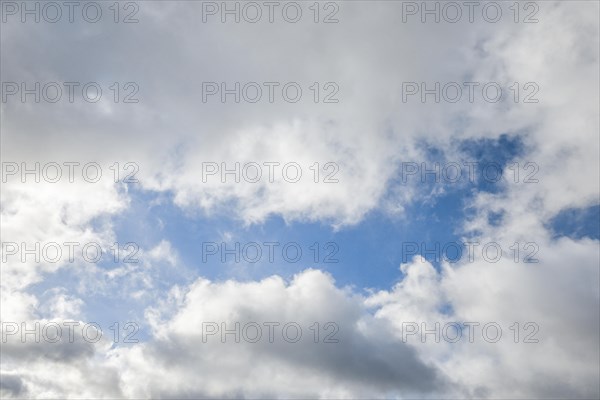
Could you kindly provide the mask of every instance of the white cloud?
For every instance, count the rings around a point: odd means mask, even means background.
[[[369,211],[385,208],[401,214],[412,200],[431,195],[418,186],[398,187],[392,181],[399,161],[420,161],[422,144],[446,149],[446,157],[460,159],[457,143],[466,139],[495,138],[504,133],[523,134],[527,151],[516,160],[540,165],[539,184],[505,183],[499,194],[481,193],[474,198],[475,217],[460,228],[477,233],[481,241],[536,241],[542,264],[487,263],[447,266],[440,275],[427,263],[414,262],[401,268],[406,278],[392,289],[365,297],[335,287],[330,277],[316,270],[298,274],[289,285],[277,276],[258,282],[213,282],[203,279],[170,290],[171,300],[162,302],[156,287],[163,265],[175,271],[180,263],[174,244],[164,241],[144,253],[141,266],[122,266],[106,271],[92,265],[77,265],[73,273],[81,279],[78,295],[60,290],[47,305],[25,290],[67,266],[63,263],[10,262],[2,265],[2,321],[81,318],[86,294],[119,290],[148,305],[147,317],[154,331],[148,343],[110,350],[106,345],[51,346],[14,343],[6,347],[11,361],[2,365],[2,395],[28,397],[206,396],[211,397],[378,397],[448,395],[484,397],[598,397],[598,240],[551,239],[544,224],[562,209],[597,204],[600,187],[598,143],[598,3],[542,3],[539,24],[399,24],[399,2],[344,3],[342,23],[327,27],[287,26],[201,25],[189,7],[201,7],[194,3],[145,2],[140,16],[148,21],[122,30],[103,26],[2,24],[3,80],[79,81],[137,81],[141,88],[139,104],[40,104],[2,103],[3,161],[99,161],[107,172],[101,183],[2,184],[2,241],[94,241],[108,247],[115,241],[111,218],[130,206],[125,186],[113,183],[107,167],[116,161],[138,163],[140,188],[173,194],[175,203],[183,208],[232,216],[246,223],[260,223],[273,214],[290,221],[324,221],[341,229],[362,220]],[[311,343],[252,345],[204,345],[198,331],[202,321],[267,320],[273,318],[305,324],[334,320],[340,325],[340,344],[327,347]],[[539,323],[540,344],[520,346],[512,342],[407,346],[399,342],[398,329],[408,319],[428,322],[456,320]],[[340,87],[340,104],[203,104],[198,89],[202,81],[299,81],[306,87],[316,81],[336,81]],[[540,86],[539,104],[426,104],[401,102],[401,82],[406,81],[497,81],[503,84],[534,81]],[[308,179],[312,163],[334,161],[340,166],[337,184],[316,184],[307,179],[293,185],[280,179],[272,184],[201,183],[202,162],[300,162]],[[487,224],[489,211],[505,211],[500,227]]]

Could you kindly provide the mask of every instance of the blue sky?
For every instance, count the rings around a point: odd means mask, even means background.
[[[134,183],[129,185],[130,207],[112,220],[118,243],[136,242],[142,249],[149,250],[164,240],[169,241],[178,254],[187,272],[169,270],[165,266],[158,284],[161,291],[165,291],[174,284],[188,284],[199,275],[218,282],[229,279],[246,280],[258,280],[275,274],[288,278],[307,268],[314,268],[329,272],[340,286],[351,286],[360,291],[365,289],[388,290],[404,277],[399,267],[403,260],[403,243],[414,242],[431,250],[438,243],[460,242],[465,232],[461,230],[461,224],[470,217],[469,201],[480,191],[497,192],[499,184],[489,182],[479,177],[476,183],[469,183],[466,177],[457,184],[434,183],[432,175],[428,175],[424,188],[424,193],[443,186],[444,193],[408,204],[403,215],[394,215],[381,211],[372,211],[358,224],[337,229],[326,223],[286,222],[280,217],[272,216],[262,223],[245,226],[238,220],[221,214],[209,216],[177,207],[169,195],[137,189]],[[241,243],[258,242],[298,243],[303,251],[302,259],[296,263],[286,262],[281,253],[281,246],[275,250],[275,261],[270,263],[264,251],[260,261],[254,264],[245,262],[234,263],[231,255],[226,263],[221,262],[219,255],[207,256],[207,262],[202,262],[202,243],[209,242],[223,243],[225,232],[233,236],[228,245],[232,250],[236,241]],[[522,153],[522,143],[519,137],[502,136],[497,140],[481,140],[461,143],[465,160],[483,163],[495,162],[504,166]],[[144,305],[116,293],[112,295],[98,294],[87,297],[85,309],[99,321],[108,321],[118,314],[139,318],[143,311]],[[33,292],[41,293],[56,285],[77,287],[77,278],[71,275],[67,269],[47,278],[35,288]],[[573,215],[561,216],[552,224],[556,232],[569,235],[573,229],[570,225]],[[431,164],[449,162],[442,150],[428,145],[427,150]],[[587,225],[575,224],[578,233],[582,229],[597,235],[597,225],[593,226],[594,218],[586,218]],[[118,267],[107,254],[104,261],[98,264],[100,268],[112,269]],[[335,247],[324,248],[328,242],[334,242],[338,248],[331,262],[323,262],[327,253],[334,251]],[[315,262],[312,247],[316,241],[320,246],[319,262]],[[430,256],[424,255],[437,269],[440,263]],[[401,184],[400,170],[396,178],[390,181]],[[452,259],[456,256],[453,252],[447,254]]]
[[[436,184],[431,174],[427,176],[424,192],[444,186],[444,192],[429,199],[414,202],[408,206],[404,215],[395,216],[379,211],[373,211],[359,224],[337,230],[325,223],[286,223],[281,217],[273,216],[265,222],[244,227],[240,221],[223,215],[207,216],[176,207],[168,196],[131,190],[132,204],[131,209],[116,220],[116,231],[121,242],[134,241],[145,247],[156,245],[160,240],[168,240],[173,244],[187,265],[198,267],[198,272],[212,279],[222,279],[233,277],[217,256],[209,257],[208,263],[199,263],[203,242],[222,242],[224,232],[232,233],[234,240],[242,243],[271,241],[283,243],[298,242],[305,251],[316,242],[323,246],[331,240],[339,245],[338,263],[315,263],[311,256],[315,253],[306,252],[302,260],[295,265],[280,266],[276,261],[266,268],[248,267],[248,276],[255,278],[275,273],[289,276],[300,269],[315,267],[327,269],[341,284],[354,284],[360,287],[387,288],[398,279],[398,268],[402,258],[402,242],[446,243],[460,240],[465,233],[461,231],[461,223],[471,214],[467,204],[480,191],[496,192],[501,184],[487,181],[479,176],[476,183],[467,182],[466,169],[462,171],[465,176],[458,184],[440,182]],[[482,163],[497,163],[503,167],[522,153],[522,144],[518,137],[501,136],[498,140],[465,141],[460,147],[464,149],[464,160]],[[448,162],[442,150],[429,146],[430,164]],[[391,179],[392,183],[401,183],[401,173],[397,172],[397,179]],[[162,198],[158,205],[151,205],[156,198]],[[160,221],[164,221],[164,228],[160,228]],[[320,254],[321,260],[326,255]],[[283,261],[280,254],[278,260]]]
[[[433,176],[428,174],[425,192],[443,185],[445,190],[442,194],[410,204],[403,215],[394,216],[381,211],[370,212],[364,220],[353,226],[336,229],[326,223],[286,222],[280,217],[274,216],[262,223],[245,226],[238,220],[222,215],[207,216],[199,212],[191,212],[174,205],[170,195],[138,190],[130,184],[131,207],[113,220],[118,242],[122,245],[128,242],[135,242],[143,249],[151,249],[163,240],[169,240],[190,274],[165,273],[160,283],[163,291],[174,284],[184,284],[198,276],[218,281],[230,279],[257,280],[276,274],[290,279],[293,275],[307,268],[316,268],[329,272],[339,285],[362,289],[387,290],[404,277],[399,267],[403,260],[403,242],[425,243],[425,249],[434,249],[435,243],[446,244],[452,242],[461,243],[467,233],[460,226],[473,214],[468,204],[478,192],[498,193],[501,184],[480,179],[475,183],[446,184],[433,182]],[[288,262],[282,257],[281,246],[275,249],[275,262],[268,262],[267,247],[262,244],[263,254],[258,263],[246,263],[243,258],[237,264],[231,254],[223,264],[219,255],[208,255],[205,263],[202,259],[202,244],[207,242],[222,243],[226,232],[232,236],[226,247],[233,250],[236,241],[242,245],[251,242],[297,243],[303,251],[302,259],[295,263]],[[495,162],[505,167],[524,151],[521,139],[504,135],[495,140],[464,141],[459,147],[464,149],[464,160],[486,163]],[[551,227],[556,236],[599,238],[599,205],[583,209],[565,210],[551,220]],[[106,298],[91,298],[86,304],[99,319],[103,314],[114,318],[115,306],[130,314],[137,306],[123,298]],[[433,163],[449,161],[441,150],[430,146],[428,150]],[[43,282],[39,287],[50,287],[69,276],[67,271]],[[328,242],[334,242],[338,247],[330,262],[324,262],[325,255],[333,252],[335,247],[324,248]],[[315,262],[312,246],[315,242],[320,245],[319,262]],[[501,223],[502,214],[491,214],[490,222],[497,225]],[[117,265],[110,260],[99,263],[102,268],[113,268]],[[437,269],[441,264],[431,255],[424,255]],[[457,255],[451,247],[447,256],[453,260]]]

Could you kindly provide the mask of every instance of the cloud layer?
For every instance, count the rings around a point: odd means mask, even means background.
[[[224,218],[246,227],[260,225],[277,216],[290,224],[319,223],[343,233],[376,213],[411,220],[406,207],[442,193],[416,181],[399,185],[401,162],[437,162],[430,149],[442,149],[444,160],[468,160],[466,145],[507,135],[521,139],[524,148],[511,161],[539,165],[538,183],[525,185],[505,175],[496,192],[478,191],[469,200],[470,217],[453,228],[469,241],[510,243],[535,242],[541,250],[538,264],[514,263],[509,257],[492,264],[478,255],[474,261],[436,267],[417,258],[400,266],[397,280],[384,290],[337,286],[332,275],[299,265],[292,280],[275,275],[261,281],[211,279],[182,262],[177,244],[165,240],[139,250],[139,265],[92,265],[83,261],[53,263],[10,257],[1,268],[2,322],[91,322],[108,318],[94,314],[93,304],[104,296],[128,309],[131,300],[142,313],[115,308],[114,315],[139,318],[141,343],[113,346],[106,325],[100,342],[22,343],[19,335],[10,335],[2,347],[2,396],[24,398],[198,398],[202,397],[363,398],[468,397],[507,398],[599,397],[599,239],[554,237],[547,224],[561,211],[598,205],[600,198],[598,3],[540,2],[539,23],[515,24],[507,7],[501,22],[420,23],[418,17],[402,24],[403,2],[351,2],[340,4],[338,24],[315,24],[307,18],[298,23],[201,23],[202,2],[142,2],[137,24],[89,23],[22,24],[13,20],[2,24],[2,82],[98,82],[105,90],[100,102],[23,103],[17,98],[2,103],[2,159],[5,163],[98,162],[104,174],[98,183],[89,183],[76,172],[74,183],[21,182],[19,173],[1,182],[2,241],[15,243],[54,242],[97,242],[108,255],[118,236],[114,220],[132,208],[133,193],[172,203],[193,220],[197,215]],[[203,103],[202,82],[274,82],[297,82],[304,90],[300,102],[221,103],[217,96]],[[403,102],[402,82],[498,82],[506,94],[502,101],[421,102],[417,95]],[[205,163],[234,163],[297,162],[304,172],[300,181],[291,184],[276,170],[274,182],[222,182],[217,175],[203,182]],[[407,322],[432,325],[467,321],[502,325],[504,337],[496,344],[484,340],[436,343],[420,332],[405,344],[402,334]],[[205,322],[225,323],[227,327],[254,322],[263,327],[263,340],[253,343],[220,342],[218,333],[203,343]],[[265,322],[296,323],[303,328],[302,340],[292,344],[284,340],[266,341]],[[114,82],[138,84],[140,103],[114,103],[109,87]],[[337,183],[314,182],[313,163],[335,162]],[[338,103],[315,103],[310,87],[317,82],[323,96],[327,82],[339,86]],[[513,102],[511,87],[516,81],[524,97],[528,81],[538,86],[537,103]],[[326,323],[336,323],[338,343],[315,343],[311,326],[318,321],[322,340]],[[537,343],[522,343],[527,322],[538,324]],[[126,162],[136,163],[138,183],[123,183]],[[512,327],[518,321],[520,338],[515,344]],[[119,182],[114,182],[114,163],[119,162]],[[501,222],[490,222],[493,213],[502,215]]]

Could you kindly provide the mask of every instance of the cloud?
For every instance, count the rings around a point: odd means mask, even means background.
[[[344,289],[336,288],[331,277],[317,270],[308,270],[299,274],[288,284],[276,276],[257,282],[244,283],[232,281],[216,283],[201,278],[184,291],[175,291],[171,301],[177,307],[149,311],[154,319],[154,336],[160,339],[151,347],[145,347],[139,357],[152,357],[151,365],[168,373],[165,385],[129,385],[129,395],[137,396],[141,389],[144,396],[180,396],[187,392],[191,396],[228,397],[240,394],[250,397],[354,396],[358,393],[370,395],[398,392],[436,391],[444,386],[443,378],[419,360],[415,353],[403,344],[393,340],[384,324],[379,324],[364,310],[361,299]],[[225,343],[217,336],[203,337],[203,323],[216,322],[221,328],[232,329],[237,321],[243,326],[254,321],[263,327],[263,337],[258,343],[236,343],[232,335],[225,337]],[[319,343],[314,343],[315,335],[309,328],[319,321],[321,331],[327,322],[332,322],[340,329],[329,339],[337,343],[323,343],[326,333],[334,333],[333,325],[320,335]],[[294,322],[302,328],[302,337],[298,343],[288,343],[284,336],[283,325]],[[269,343],[267,330],[263,323],[279,322],[273,333],[273,343]],[[191,376],[199,374],[204,377],[200,386]],[[252,368],[248,370],[248,360],[256,360]],[[173,392],[173,382],[178,382],[178,391]],[[237,376],[236,383],[231,381],[230,376]]]
[[[72,397],[83,398],[106,397],[120,397],[118,371],[102,366],[102,357],[111,346],[105,336],[96,341],[98,332],[95,328],[85,329],[86,323],[82,321],[64,320],[45,320],[12,321],[4,319],[2,323],[2,368],[1,374],[3,396],[10,398],[59,398]],[[19,332],[12,334],[14,322]],[[62,333],[57,335],[56,326],[61,327]],[[23,326],[29,333],[23,335]]]
[[[3,375],[0,384],[0,393],[2,393],[2,396],[6,398],[19,397],[22,395],[23,388],[23,384],[21,379],[17,376],[11,375]]]
[[[471,264],[444,265],[441,272],[419,259],[401,267],[402,280],[392,288],[368,295],[336,287],[331,277],[317,270],[299,271],[290,283],[276,276],[260,281],[211,281],[186,270],[198,280],[174,286],[182,268],[176,243],[165,240],[140,252],[142,263],[108,268],[84,263],[6,262],[1,269],[2,321],[83,320],[93,295],[109,293],[116,300],[130,296],[145,308],[150,337],[141,344],[112,348],[108,345],[3,343],[2,396],[29,397],[429,397],[453,394],[459,397],[598,397],[598,240],[552,239],[546,223],[563,210],[597,205],[600,188],[598,141],[598,3],[542,2],[539,24],[514,24],[509,18],[498,24],[400,24],[402,2],[344,2],[342,23],[333,25],[199,24],[201,3],[144,2],[139,23],[129,26],[70,24],[3,24],[2,29],[2,72],[4,81],[99,81],[107,94],[98,104],[2,102],[2,160],[10,162],[99,162],[104,172],[101,182],[20,183],[19,177],[1,185],[2,238],[11,242],[97,242],[107,249],[115,242],[114,218],[130,207],[130,188],[168,198],[187,212],[221,216],[246,224],[261,224],[274,214],[289,222],[320,222],[342,230],[363,221],[374,211],[403,214],[412,202],[445,194],[444,190],[397,184],[399,162],[429,160],[428,147],[443,148],[445,159],[464,159],[463,144],[508,134],[522,138],[525,150],[511,161],[537,163],[539,183],[525,184],[504,178],[497,193],[477,192],[468,205],[475,213],[455,229],[478,241],[533,242],[539,244],[541,264],[487,263],[479,257]],[[202,103],[201,81],[274,81],[296,81],[304,87],[334,81],[339,87],[339,103],[323,104],[312,101],[245,104]],[[444,322],[453,321],[496,321],[504,327],[533,321],[539,325],[539,343],[405,343],[400,340],[403,321]],[[496,81],[506,86],[536,82],[540,103],[439,103],[402,102],[403,81]],[[306,330],[300,343],[202,343],[202,321],[244,322],[295,321]],[[288,183],[279,174],[273,183],[202,181],[203,163],[268,162],[299,162],[304,174],[300,183]],[[107,86],[134,80],[140,86],[140,104],[114,104]],[[310,325],[337,322],[339,343],[311,343]],[[311,165],[331,161],[339,165],[338,183],[314,183]],[[115,183],[110,166],[133,161],[139,167],[137,184]],[[63,272],[78,281],[51,284]],[[504,215],[498,225],[489,224],[490,212]],[[51,286],[45,294],[32,287],[45,283]]]
[[[598,306],[600,299],[598,266],[600,259],[597,241],[586,239],[579,241],[563,238],[556,241],[550,240],[536,242],[542,249],[540,263],[514,263],[509,255],[496,263],[485,261],[479,254],[473,262],[463,262],[457,265],[445,264],[440,274],[427,262],[417,258],[411,263],[401,266],[405,276],[392,290],[376,292],[365,303],[374,308],[376,318],[388,321],[395,327],[394,331],[400,337],[407,322],[416,322],[419,327],[417,335],[408,342],[426,362],[431,362],[441,371],[451,377],[453,383],[464,390],[463,396],[521,398],[550,398],[558,395],[573,398],[596,398],[600,392],[598,382],[600,349],[597,339],[600,332]],[[443,340],[436,344],[433,334],[425,335],[425,329],[432,330],[437,322],[442,325],[456,323],[471,322],[479,324],[474,334],[475,342],[469,343],[466,336],[455,344]],[[502,329],[502,338],[496,343],[489,343],[480,329],[487,323],[497,323]],[[521,372],[515,376],[514,370],[518,368]],[[463,327],[463,334],[468,335],[467,329]],[[515,337],[515,329],[520,333]]]
[[[19,342],[18,335],[11,335],[9,344],[3,346],[8,361],[5,365],[24,382],[33,398],[51,393],[51,397],[81,397],[80,386],[86,386],[88,394],[94,398],[110,394],[128,397],[254,397],[275,396],[279,397],[378,396],[405,393],[433,393],[448,389],[444,376],[420,360],[415,350],[395,339],[387,325],[379,322],[364,309],[362,298],[345,289],[337,288],[329,275],[316,270],[308,270],[296,275],[289,284],[275,276],[256,282],[213,282],[200,278],[188,287],[172,289],[169,298],[147,311],[152,330],[152,340],[131,346],[111,348],[92,344],[80,339],[77,346],[64,340],[57,344]],[[54,376],[52,393],[45,391],[39,385],[58,363],[65,364],[68,371],[80,364],[84,368],[100,368],[101,377],[81,375],[81,381],[74,389],[69,386],[69,376]],[[205,324],[214,323],[221,329],[235,330],[235,322],[240,323],[238,343],[234,334],[209,336]],[[256,323],[263,329],[261,338],[254,344],[242,339],[256,336],[253,330],[244,330],[243,325]],[[283,329],[287,324],[293,324],[303,330],[299,338],[296,329]],[[28,363],[13,367],[12,359]],[[315,344],[315,322],[319,323],[317,340]],[[46,371],[42,376],[25,371]],[[120,380],[116,387],[113,380],[118,373]]]

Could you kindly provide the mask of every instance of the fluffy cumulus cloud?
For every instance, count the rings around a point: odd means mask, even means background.
[[[151,397],[279,397],[348,397],[448,390],[452,387],[436,369],[420,360],[415,350],[397,340],[389,324],[374,318],[365,308],[364,299],[348,290],[337,288],[330,276],[315,270],[306,270],[287,283],[275,276],[262,281],[245,283],[232,281],[217,283],[200,278],[188,287],[174,287],[165,299],[146,311],[152,327],[152,340],[130,347],[109,349],[104,340],[93,344],[84,338],[96,340],[94,329],[83,332],[84,321],[36,321],[43,326],[72,324],[75,339],[72,344],[66,334],[57,343],[21,343],[19,334],[5,333],[8,340],[3,346],[7,380],[3,390],[12,395],[40,397],[98,396]],[[55,328],[41,329],[53,342]],[[53,372],[58,368],[66,370],[58,378]],[[28,328],[32,331],[36,322],[28,321]]]
[[[250,397],[348,397],[390,393],[416,393],[431,389],[440,390],[448,383],[435,369],[419,360],[415,351],[394,339],[388,325],[377,321],[365,311],[362,299],[345,290],[336,288],[332,278],[318,271],[308,270],[297,275],[289,284],[275,276],[259,282],[243,283],[232,281],[217,284],[200,278],[189,287],[172,291],[167,302],[148,312],[153,324],[154,342],[140,348],[120,350],[111,356],[114,364],[126,370],[124,390],[127,396],[174,397],[184,393],[192,397],[237,397],[243,395]]]
[[[107,2],[101,22],[22,23],[11,14],[1,23],[1,82],[97,82],[104,90],[100,101],[21,102],[18,95],[2,101],[1,280],[2,349],[0,395],[7,398],[497,398],[599,398],[600,316],[599,238],[556,235],[548,225],[560,212],[597,206],[600,201],[599,94],[599,7],[597,2],[539,2],[521,10],[520,18],[537,7],[537,23],[515,23],[508,3],[502,3],[503,17],[497,24],[485,21],[477,9],[475,21],[421,23],[419,14],[402,21],[407,2],[340,2],[335,24],[315,24],[307,2],[301,22],[220,23],[217,15],[202,23],[203,2],[139,1],[138,24],[114,24]],[[502,244],[505,251],[515,242],[536,244],[538,263],[513,262],[512,253],[494,263],[478,248],[473,258],[435,265],[418,257],[401,264],[394,281],[375,290],[359,281],[345,286],[335,274],[297,264],[288,276],[273,275],[258,281],[243,275],[224,280],[198,268],[198,252],[168,237],[147,241],[134,250],[138,263],[111,262],[116,241],[126,255],[124,232],[155,237],[164,233],[162,220],[151,233],[127,221],[143,219],[153,207],[167,203],[189,220],[228,220],[245,228],[267,226],[270,218],[281,218],[289,225],[322,225],[344,234],[376,214],[411,222],[410,206],[445,194],[415,180],[400,185],[402,162],[432,162],[441,159],[466,160],[475,144],[507,137],[518,138],[521,148],[509,161],[536,164],[538,182],[526,185],[506,173],[494,190],[474,190],[460,207],[470,211],[451,228],[465,241]],[[403,100],[403,83],[498,82],[506,95],[497,104],[486,101],[421,102],[419,94]],[[210,96],[203,101],[205,82],[258,82],[264,97],[255,103]],[[135,82],[137,103],[114,103],[113,82],[126,94],[125,82]],[[296,104],[282,99],[281,87],[287,82],[296,82],[304,92]],[[90,263],[80,249],[92,242],[105,253],[101,263]],[[461,340],[435,340],[466,321]],[[120,326],[117,344],[109,321],[137,320],[136,327]],[[20,170],[40,162],[40,184]],[[515,81],[521,101],[535,87],[537,103],[513,101]],[[23,246],[33,249],[40,242],[41,259],[22,255]],[[47,163],[61,164],[62,179],[51,184],[54,171]],[[248,163],[259,166],[262,176],[256,184],[244,178],[257,172]],[[270,103],[265,82],[280,82]],[[44,247],[48,242],[58,243],[64,256],[52,262],[57,247]],[[380,267],[374,263],[354,267],[366,274]],[[239,162],[240,183],[231,172],[222,179],[223,169],[233,170]],[[79,243],[72,262],[65,243]],[[303,173],[295,183],[296,171],[282,166],[294,162]],[[57,325],[63,328],[58,340],[47,340]],[[104,332],[98,340],[89,340],[98,324]],[[137,342],[122,341],[132,327]],[[496,326],[502,328],[502,338],[490,340]],[[310,86],[318,82],[319,102]],[[181,230],[182,237],[201,228]],[[312,168],[319,162],[318,183]],[[337,102],[321,101],[332,93]],[[74,326],[72,341],[66,326]],[[137,181],[123,179],[131,172]]]

